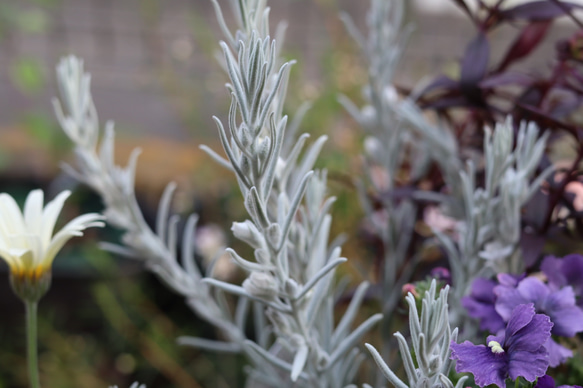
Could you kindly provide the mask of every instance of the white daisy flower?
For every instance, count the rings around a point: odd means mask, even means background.
[[[63,191],[43,208],[43,200],[44,196],[42,190],[34,190],[29,193],[22,212],[14,199],[8,194],[0,193],[0,255],[8,264],[10,268],[12,285],[19,296],[23,296],[17,290],[19,284],[32,286],[42,278],[47,278],[50,283],[50,272],[53,260],[58,252],[69,239],[75,236],[82,236],[85,229],[89,227],[104,227],[104,217],[96,213],[90,213],[79,216],[68,223],[59,232],[53,233],[56,221],[66,199],[70,196],[70,191]]]

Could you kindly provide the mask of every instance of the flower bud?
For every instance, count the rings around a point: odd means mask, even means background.
[[[235,237],[242,241],[247,243],[254,248],[258,249],[264,246],[264,238],[258,230],[256,226],[249,219],[244,222],[233,222],[231,229]]]
[[[381,161],[383,154],[387,152],[383,147],[379,140],[372,136],[368,136],[364,142],[364,149],[366,154],[372,159],[377,162]]]
[[[317,347],[316,360],[317,369],[322,371],[324,370],[328,367],[330,360],[330,356],[324,350],[319,347]]]
[[[398,93],[396,89],[393,85],[388,85],[390,86],[386,86],[383,90],[383,97],[384,101],[390,105],[394,105],[398,102],[399,98]]]
[[[289,341],[292,346],[297,349],[304,345],[305,345],[305,341],[303,337],[299,334],[295,333],[289,337]]]
[[[246,155],[241,155],[239,162],[239,167],[241,171],[245,176],[249,176],[251,169],[251,163],[249,159]]]
[[[266,160],[269,153],[270,148],[271,144],[271,140],[269,137],[265,137],[263,140],[259,140],[258,142],[257,153],[258,156],[261,161],[265,161]]]
[[[268,240],[271,244],[271,246],[276,247],[280,244],[281,238],[281,229],[278,223],[273,223],[268,227],[267,232],[267,236]]]
[[[419,297],[419,293],[417,292],[416,287],[415,285],[411,283],[408,283],[402,286],[402,292],[405,296],[406,295],[410,293],[416,298]]]
[[[361,124],[365,129],[369,129],[374,127],[376,124],[377,116],[375,108],[369,105],[365,105],[362,109],[360,113],[360,120]]]
[[[299,290],[299,286],[296,281],[290,278],[286,280],[285,286],[285,290],[287,294],[291,297],[295,297],[298,294]]]
[[[289,321],[287,316],[275,310],[269,308],[264,312],[274,328],[276,333],[279,333],[278,336],[285,336],[289,334],[291,330],[290,329]]]
[[[268,252],[264,249],[255,249],[254,254],[255,258],[258,263],[266,265],[266,264],[270,264],[269,256]]]
[[[239,138],[242,146],[244,147],[248,147],[251,143],[251,136],[247,127],[243,124],[242,123],[239,129]]]
[[[263,272],[252,272],[248,278],[243,282],[242,287],[251,295],[263,299],[269,300],[273,300],[277,296],[278,292],[278,285],[276,280],[271,274]]]

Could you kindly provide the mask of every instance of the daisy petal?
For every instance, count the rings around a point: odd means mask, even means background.
[[[44,195],[42,190],[34,190],[29,193],[25,202],[24,209],[24,219],[28,233],[38,234],[42,227],[42,218],[38,217],[43,213],[43,203]]]
[[[42,229],[40,233],[41,240],[45,249],[47,248],[50,242],[53,232],[56,221],[63,207],[65,200],[70,196],[71,192],[66,190],[59,194],[51,201],[46,205],[42,214]]]

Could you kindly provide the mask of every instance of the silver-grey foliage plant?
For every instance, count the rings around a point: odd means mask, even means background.
[[[385,319],[389,319],[398,299],[398,289],[409,280],[418,257],[407,258],[417,210],[414,200],[403,200],[396,204],[388,193],[395,188],[395,178],[406,161],[411,167],[411,176],[413,180],[424,175],[432,161],[438,165],[449,189],[449,194],[421,191],[413,194],[412,199],[429,199],[441,203],[441,212],[456,220],[456,232],[450,236],[434,230],[439,241],[446,249],[450,263],[453,289],[452,318],[457,322],[464,315],[459,300],[468,293],[474,278],[502,272],[520,272],[522,261],[518,244],[520,237],[520,210],[538,189],[551,171],[552,167],[534,176],[545,148],[548,134],[541,136],[535,124],[520,123],[514,151],[513,123],[510,118],[496,126],[494,133],[486,127],[483,152],[486,180],[485,188],[476,187],[474,161],[468,161],[464,171],[456,138],[448,129],[431,124],[415,104],[415,91],[407,98],[399,98],[393,83],[393,78],[412,27],[404,23],[404,0],[372,0],[367,20],[368,32],[367,38],[358,30],[348,15],[341,15],[347,29],[359,46],[368,65],[368,84],[362,89],[366,104],[360,109],[346,97],[341,96],[340,102],[367,133],[364,143],[364,160],[372,189],[382,201],[383,213],[376,212],[361,187],[361,201],[384,246],[384,268],[382,280]],[[397,279],[398,268],[402,269]]]
[[[501,272],[520,273],[525,269],[520,266],[523,262],[518,244],[520,239],[521,225],[520,211],[552,171],[552,166],[535,177],[535,173],[544,152],[548,133],[539,136],[539,131],[535,124],[520,123],[515,149],[512,151],[514,130],[512,121],[509,117],[504,123],[498,123],[493,132],[487,128],[484,142],[485,188],[477,187],[475,179],[476,174],[474,165],[471,161],[467,163],[467,171],[460,172],[462,193],[463,216],[458,223],[455,237],[448,237],[436,231],[436,234],[445,247],[449,257],[455,296],[454,300],[458,301],[469,292],[471,282],[478,276],[488,276]],[[461,315],[461,306],[456,306],[456,321]]]
[[[225,65],[230,81],[227,88],[231,94],[231,106],[226,125],[215,117],[226,159],[204,147],[212,157],[235,173],[250,219],[233,225],[234,235],[255,249],[254,261],[245,259],[232,249],[228,250],[234,261],[249,274],[241,287],[212,279],[205,280],[209,284],[261,304],[269,321],[275,340],[261,345],[247,340],[248,352],[290,373],[282,380],[268,370],[256,367],[251,376],[254,381],[274,386],[302,380],[301,386],[327,387],[342,386],[353,380],[361,358],[355,344],[380,318],[379,313],[364,322],[353,332],[349,330],[366,288],[365,282],[354,301],[355,305],[335,328],[333,310],[335,290],[333,280],[334,269],[346,259],[340,257],[340,247],[328,244],[331,217],[328,213],[334,199],[326,197],[326,171],[310,171],[326,137],[321,138],[298,160],[307,137],[303,135],[296,139],[285,135],[287,119],[282,113],[290,62],[280,64],[278,42],[269,38],[268,10],[264,1],[230,2],[239,19],[239,29],[233,36],[227,28],[217,1],[213,1],[221,25],[228,42],[221,42]],[[289,151],[284,153],[284,142]]]
[[[240,286],[213,278],[212,264],[203,274],[195,260],[194,239],[197,215],[188,217],[181,237],[178,232],[179,216],[169,214],[175,185],[169,184],[161,197],[155,229],[151,229],[145,221],[134,194],[134,178],[139,149],[133,152],[126,167],[114,164],[114,124],[107,121],[103,135],[90,91],[90,77],[80,59],[72,56],[63,58],[56,69],[61,98],[53,101],[58,121],[75,146],[76,167],[64,166],[67,171],[102,196],[108,222],[123,231],[122,245],[103,244],[108,250],[139,260],[185,300],[194,312],[217,328],[220,340],[180,337],[178,343],[219,352],[242,353],[249,359],[247,387],[342,387],[354,382],[360,365],[365,358],[358,346],[363,336],[383,317],[377,313],[352,330],[369,283],[359,284],[344,315],[337,320],[334,315],[335,296],[341,291],[334,278],[335,269],[344,262],[338,240],[330,242],[331,210],[335,198],[327,196],[327,171],[312,169],[327,137],[320,137],[304,150],[309,135],[296,136],[309,103],[304,103],[290,122],[283,112],[289,73],[294,61],[283,62],[280,53],[286,26],[279,24],[272,40],[267,0],[224,0],[234,17],[235,27],[228,25],[218,0],[212,1],[223,36],[219,60],[229,79],[227,87],[232,103],[224,119],[214,118],[224,153],[200,146],[210,157],[235,175],[249,219],[233,221],[232,234],[253,249],[252,259],[227,247],[231,259],[247,274]],[[369,82],[364,89],[365,106],[360,108],[343,96],[340,101],[366,132],[365,155],[369,184],[377,192],[395,189],[395,177],[407,159],[413,163],[412,176],[423,176],[432,161],[438,164],[450,189],[449,193],[415,193],[411,200],[383,202],[387,213],[375,215],[361,185],[362,202],[385,246],[385,267],[381,279],[383,315],[389,320],[400,298],[402,285],[408,281],[419,258],[407,256],[417,210],[414,198],[428,198],[440,202],[444,212],[458,221],[457,235],[451,236],[435,232],[449,254],[453,278],[452,316],[457,322],[461,314],[459,301],[484,266],[496,272],[513,266],[518,253],[520,210],[546,176],[545,172],[530,183],[544,149],[546,137],[538,139],[538,128],[521,123],[516,149],[512,151],[512,123],[508,121],[487,134],[484,144],[486,188],[476,187],[473,164],[460,174],[462,164],[456,139],[449,130],[429,123],[414,102],[415,92],[408,98],[399,98],[391,82],[411,29],[403,24],[404,0],[371,0],[367,38],[362,35],[346,15],[342,18],[368,62]],[[457,329],[451,330],[446,288],[436,297],[436,282],[424,296],[420,317],[413,296],[408,294],[410,334],[415,360],[403,334],[395,334],[407,376],[407,383],[397,377],[383,359],[392,343],[383,340],[381,354],[371,345],[367,346],[382,373],[396,387],[454,387],[447,377],[450,369],[449,343],[457,338]],[[225,292],[237,300],[234,312],[227,301]],[[252,315],[252,330],[245,325]],[[254,341],[245,334],[252,331]]]
[[[415,297],[409,292],[406,298],[409,308],[409,326],[412,346],[411,350],[404,336],[400,332],[395,333],[399,343],[399,348],[408,380],[408,384],[399,379],[383,359],[377,350],[370,343],[366,345],[383,374],[395,388],[434,388],[438,387],[447,388],[454,388],[453,384],[448,377],[452,364],[450,357],[450,343],[457,340],[457,328],[451,330],[449,322],[448,299],[449,285],[441,290],[436,299],[437,283],[433,280],[430,287],[423,296],[421,313],[419,316]],[[456,384],[455,388],[461,388],[467,377],[461,377]]]
[[[106,245],[112,251],[140,259],[172,289],[185,297],[192,310],[221,330],[224,343],[200,338],[179,338],[180,343],[218,351],[244,352],[251,362],[248,385],[338,387],[352,381],[363,358],[356,346],[363,335],[381,318],[380,314],[372,316],[354,330],[350,330],[368,286],[364,282],[357,290],[347,311],[338,324],[334,326],[334,269],[346,259],[340,257],[340,246],[328,244],[331,217],[328,212],[334,200],[326,197],[326,171],[310,171],[326,138],[319,138],[299,159],[307,134],[295,139],[285,133],[287,117],[281,115],[290,63],[280,64],[279,47],[269,36],[269,10],[263,1],[230,1],[240,27],[235,34],[231,33],[223,18],[219,3],[213,1],[226,42],[222,42],[223,64],[230,78],[228,87],[232,100],[226,127],[215,117],[227,159],[206,147],[202,148],[222,165],[235,173],[250,219],[233,224],[233,234],[255,249],[254,261],[247,260],[231,249],[227,249],[233,260],[249,274],[241,286],[226,283],[200,273],[194,259],[193,235],[197,217],[193,215],[188,219],[182,238],[182,261],[177,256],[177,216],[169,216],[174,183],[168,186],[162,197],[155,232],[146,224],[135,199],[134,180],[138,151],[134,151],[126,168],[118,167],[113,160],[114,134],[112,122],[107,123],[104,137],[99,145],[99,123],[90,92],[90,75],[83,70],[83,62],[74,57],[63,58],[57,72],[62,99],[54,101],[55,110],[62,128],[76,146],[78,168],[65,167],[68,172],[97,191],[103,198],[108,222],[124,231],[123,246]],[[251,308],[255,313],[255,328],[257,342],[248,340],[244,334],[246,317]],[[222,291],[236,295],[240,301],[233,315],[223,300]],[[292,135],[297,124],[292,123]]]
[[[371,0],[367,21],[368,33],[367,38],[359,31],[349,16],[345,14],[341,16],[348,31],[360,48],[368,66],[368,84],[362,89],[366,104],[360,109],[345,96],[340,96],[340,102],[365,131],[364,151],[365,171],[373,191],[382,202],[383,213],[373,210],[373,205],[360,185],[361,199],[369,219],[384,244],[384,268],[381,279],[383,301],[383,314],[389,320],[399,300],[401,286],[408,282],[418,261],[418,257],[408,258],[408,251],[414,230],[417,206],[413,200],[405,199],[396,204],[391,196],[385,195],[396,188],[396,178],[405,163],[410,163],[412,179],[423,176],[432,161],[436,161],[442,169],[449,184],[454,188],[458,186],[460,165],[457,142],[454,136],[446,129],[429,124],[411,98],[401,100],[393,84],[393,78],[413,27],[404,23],[405,5],[404,0]],[[434,193],[420,192],[414,194],[413,199],[425,197],[447,202],[447,197]]]

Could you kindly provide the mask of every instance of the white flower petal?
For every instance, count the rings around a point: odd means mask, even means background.
[[[19,268],[26,270],[31,270],[36,268],[34,255],[33,251],[29,250],[11,250],[10,252],[15,258],[18,257]]]
[[[23,217],[19,207],[15,200],[9,195],[3,192],[0,196],[0,219],[2,220],[1,225],[2,225],[0,233],[4,233],[4,237],[9,234],[22,234],[26,232],[26,230]]]
[[[37,234],[40,232],[42,225],[42,215],[43,211],[44,195],[41,189],[31,191],[27,197],[24,207],[24,219],[26,227],[29,233],[33,233]]]
[[[96,226],[104,226],[104,218],[101,214],[92,213],[79,216],[66,224],[64,228],[53,237],[55,224],[65,201],[70,195],[70,191],[64,191],[57,196],[43,208],[44,193],[40,190],[34,190],[28,194],[24,207],[24,215],[11,195],[4,193],[0,194],[0,255],[8,264],[12,272],[21,272],[26,275],[37,276],[39,271],[49,270],[51,264],[58,252],[67,241],[74,236],[81,236],[86,228]]]
[[[38,263],[38,257],[42,256],[43,252],[41,248],[40,241],[38,235],[32,234],[25,234],[21,235],[11,235],[8,240],[9,246],[8,252],[15,257],[20,257],[20,260],[25,268],[34,268]]]
[[[69,232],[64,230],[60,230],[54,237],[51,241],[43,257],[42,263],[47,266],[51,264],[54,259],[56,255],[68,240],[75,236],[82,236],[82,232]]]
[[[79,216],[68,222],[60,231],[82,231],[88,227],[97,226],[101,227],[106,224],[102,221],[106,218],[100,214],[96,213],[87,213]]]
[[[12,258],[19,258],[28,252],[30,252],[30,249],[16,248],[11,248],[6,251],[9,257],[10,256]]]
[[[3,247],[0,247],[0,257],[1,257],[6,261],[9,266],[11,270],[19,269],[21,268],[21,264],[20,257],[27,252],[25,251],[16,251],[17,255],[13,255],[10,250],[7,249]]]
[[[96,213],[90,213],[79,216],[72,220],[55,235],[47,248],[42,262],[50,265],[58,252],[68,240],[75,236],[81,236],[83,235],[82,231],[89,227],[100,227],[104,226],[103,219],[105,218],[101,215]]]
[[[51,201],[47,204],[42,214],[42,228],[39,233],[44,250],[47,249],[50,243],[52,237],[55,224],[60,213],[67,198],[70,196],[71,192],[66,190],[59,194]]]

